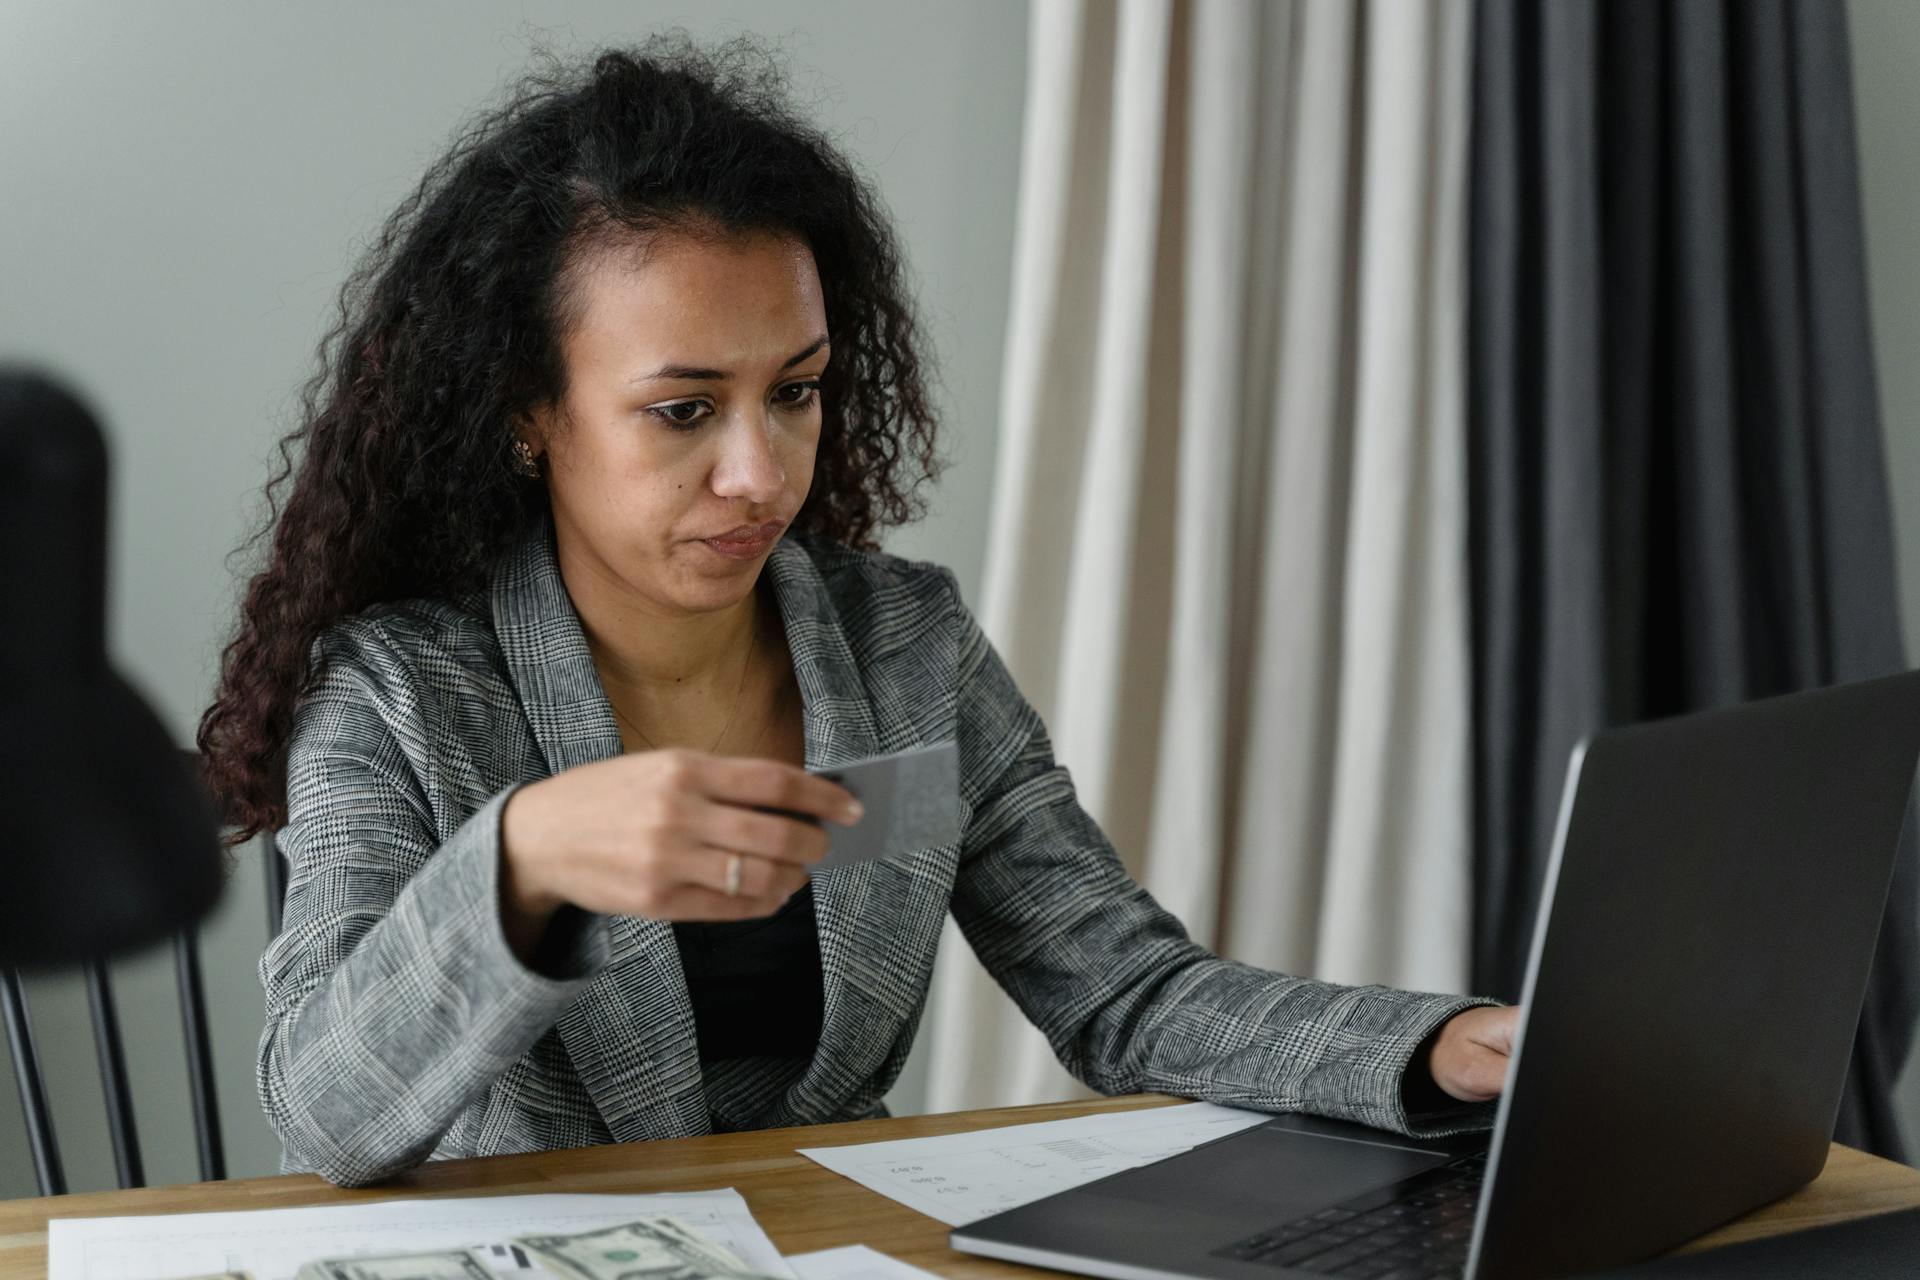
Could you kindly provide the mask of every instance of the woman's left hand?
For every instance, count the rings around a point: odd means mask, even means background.
[[[1429,1068],[1435,1081],[1448,1096],[1463,1102],[1483,1102],[1499,1096],[1504,1086],[1520,1008],[1514,1007],[1477,1007],[1456,1015],[1443,1025],[1430,1053]]]

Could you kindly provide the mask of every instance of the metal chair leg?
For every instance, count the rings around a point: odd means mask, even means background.
[[[3,1007],[8,1037],[39,1190],[43,1196],[64,1195],[67,1187],[54,1134],[38,1056],[22,988],[16,969],[0,969],[0,1003]]]
[[[108,1124],[120,1188],[144,1187],[145,1182],[129,1086],[124,1051],[106,962],[97,959],[84,965]]]
[[[223,1148],[212,1069],[212,1057],[202,978],[195,934],[190,930],[175,936],[176,964],[201,1178],[205,1182],[225,1179]]]

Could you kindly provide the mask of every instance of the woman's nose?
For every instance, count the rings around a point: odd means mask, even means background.
[[[785,475],[775,448],[772,427],[763,414],[747,413],[731,423],[723,434],[719,456],[716,460],[712,480],[713,491],[720,497],[744,499],[756,503],[770,502],[779,496],[785,481]]]

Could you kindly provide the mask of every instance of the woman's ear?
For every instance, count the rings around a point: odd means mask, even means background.
[[[511,429],[516,440],[524,440],[536,456],[545,457],[556,439],[569,425],[563,403],[541,403],[516,411],[511,422]]]
[[[536,455],[543,453],[546,447],[546,435],[545,424],[538,410],[522,410],[514,414],[510,422],[510,429],[517,450],[519,444],[524,443]]]
[[[514,471],[529,478],[538,478],[542,473],[541,459],[545,456],[547,436],[544,423],[537,414],[522,412],[514,415],[510,423],[511,449]]]

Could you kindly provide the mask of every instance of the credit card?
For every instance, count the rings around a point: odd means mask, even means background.
[[[956,842],[960,838],[957,745],[951,740],[810,772],[841,784],[865,806],[862,818],[851,827],[826,822],[831,844],[827,856],[810,869],[816,873]]]

